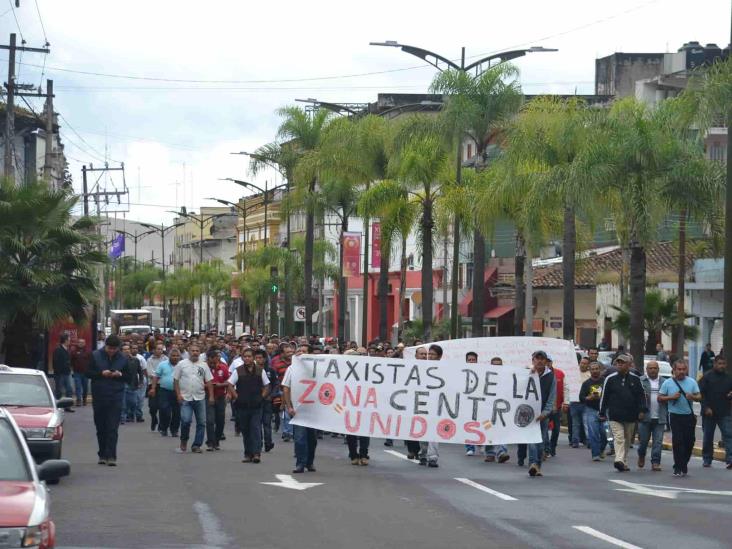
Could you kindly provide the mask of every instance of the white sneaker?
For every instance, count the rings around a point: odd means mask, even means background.
[[[470,449],[466,451],[466,456],[473,456],[475,455],[475,451],[471,449]]]

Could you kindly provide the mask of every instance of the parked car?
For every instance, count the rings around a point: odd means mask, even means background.
[[[39,462],[49,459],[61,459],[64,433],[63,424],[65,415],[63,410],[73,405],[73,399],[67,398],[56,400],[45,373],[41,371],[24,368],[14,368],[0,364],[0,406],[4,407],[11,413],[25,437],[33,457]]]
[[[644,371],[646,366],[651,360],[658,362],[659,366],[659,376],[664,380],[671,377],[672,373],[672,369],[670,363],[666,361],[659,361],[654,357],[649,355],[644,357]],[[609,351],[600,351],[598,357],[598,361],[603,364],[606,368],[611,366],[611,359],[615,352]]]
[[[70,472],[70,463],[64,460],[49,460],[39,465],[35,464],[23,435],[9,410],[0,407],[0,548],[28,548],[49,549],[55,547],[55,526],[50,516],[50,498],[46,483],[56,481]]]

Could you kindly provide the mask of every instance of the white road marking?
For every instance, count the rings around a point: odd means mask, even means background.
[[[623,480],[609,479],[612,482],[627,488],[617,488],[616,491],[621,491],[646,495],[669,499],[677,499],[680,493],[688,493],[723,496],[732,496],[732,491],[717,491],[680,487],[635,483]]]
[[[455,478],[455,480],[464,484],[470,486],[479,490],[497,497],[505,501],[517,501],[517,499],[511,496],[497,491],[478,483],[466,478]]]
[[[318,486],[323,485],[323,483],[314,483],[300,482],[291,475],[275,475],[279,482],[260,482],[260,484],[281,487],[301,491]]]
[[[625,549],[643,549],[638,546],[613,537],[603,533],[588,526],[573,526],[573,528],[584,533],[601,540]]]
[[[408,456],[400,452],[393,450],[384,450],[384,452],[399,458],[409,461],[413,463],[419,463],[419,461],[410,459]]]
[[[201,502],[194,502],[193,507],[197,514],[203,533],[204,546],[217,547],[226,547],[230,546],[233,540],[226,534],[220,521],[213,512],[208,504]]]

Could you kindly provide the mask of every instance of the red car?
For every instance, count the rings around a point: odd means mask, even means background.
[[[55,547],[55,526],[49,515],[50,503],[46,481],[56,481],[62,476],[69,474],[70,468],[69,462],[64,460],[48,460],[39,465],[35,464],[24,438],[13,417],[6,409],[0,407],[0,548],[27,548],[49,549]]]
[[[33,457],[39,462],[49,459],[60,459],[62,454],[64,409],[73,405],[73,401],[70,397],[56,400],[46,377],[42,371],[23,368],[13,368],[0,364],[0,406],[4,407],[11,413],[25,437]]]

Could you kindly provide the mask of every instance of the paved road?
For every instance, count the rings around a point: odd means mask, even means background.
[[[60,548],[227,547],[308,549],[326,547],[373,548],[411,545],[420,549],[454,547],[661,547],[674,546],[698,549],[729,546],[729,526],[732,515],[732,474],[718,463],[710,470],[702,470],[700,460],[693,459],[689,478],[676,479],[670,475],[670,455],[664,455],[665,472],[634,471],[620,475],[607,463],[591,463],[587,451],[561,446],[559,455],[544,466],[545,477],[532,479],[512,460],[505,464],[486,464],[478,457],[465,457],[460,446],[443,446],[439,469],[428,469],[407,461],[402,444],[387,450],[380,439],[373,444],[370,467],[351,466],[342,439],[327,438],[319,443],[316,461],[317,472],[294,476],[298,482],[323,483],[301,491],[261,483],[278,482],[274,475],[290,475],[293,464],[291,444],[279,443],[258,465],[240,463],[241,439],[233,437],[231,422],[222,452],[180,455],[174,453],[175,441],[150,432],[147,424],[122,425],[118,468],[97,466],[91,409],[84,408],[67,417],[65,454],[72,462],[72,475],[52,488],[52,509]]]

